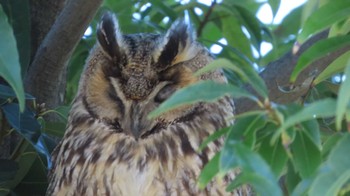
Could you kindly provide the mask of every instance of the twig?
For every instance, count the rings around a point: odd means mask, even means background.
[[[197,30],[197,35],[199,38],[206,24],[207,23],[212,12],[214,7],[215,7],[216,3],[217,3],[216,0],[214,0],[209,8],[208,12],[205,15],[203,20],[201,21]]]

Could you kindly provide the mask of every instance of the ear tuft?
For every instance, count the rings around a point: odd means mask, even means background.
[[[106,12],[102,17],[101,21],[98,26],[97,29],[97,36],[98,40],[104,51],[108,53],[111,58],[114,59],[114,60],[122,56],[121,55],[122,37],[117,20],[114,14],[109,12]]]
[[[197,53],[197,45],[195,42],[196,37],[188,21],[180,20],[176,20],[167,32],[160,43],[158,53],[154,56],[158,63],[158,64],[162,70],[167,67],[175,64],[181,62],[192,59]]]

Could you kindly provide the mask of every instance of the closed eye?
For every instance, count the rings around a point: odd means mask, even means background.
[[[161,103],[170,97],[176,90],[176,85],[172,84],[168,84],[162,88],[155,97],[154,100],[155,102],[160,103]]]

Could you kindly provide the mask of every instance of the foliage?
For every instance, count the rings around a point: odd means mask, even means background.
[[[225,145],[204,168],[198,180],[199,186],[203,187],[214,178],[221,178],[229,172],[238,168],[243,172],[227,186],[227,190],[231,190],[243,184],[250,184],[259,195],[344,195],[350,192],[350,175],[348,149],[350,149],[350,108],[349,104],[350,98],[350,59],[349,51],[338,57],[316,78],[311,78],[310,91],[304,99],[295,103],[285,104],[277,104],[270,101],[267,88],[257,71],[274,60],[281,58],[284,53],[305,42],[313,35],[325,29],[330,29],[329,37],[315,44],[301,55],[291,77],[293,83],[299,73],[317,59],[349,44],[350,2],[341,0],[329,1],[310,0],[287,15],[280,24],[263,24],[255,15],[264,3],[269,4],[275,16],[281,0],[257,1],[239,1],[225,0],[219,3],[215,1],[208,5],[195,1],[188,2],[151,0],[152,1],[106,0],[91,25],[92,31],[95,32],[96,24],[104,11],[111,10],[117,14],[122,31],[126,33],[149,32],[157,32],[161,33],[186,12],[197,30],[198,40],[209,48],[215,44],[222,46],[223,50],[217,55],[219,58],[196,73],[198,75],[219,68],[223,68],[230,84],[218,84],[210,81],[198,83],[177,92],[150,115],[155,116],[180,105],[202,101],[213,101],[225,95],[248,98],[257,103],[259,109],[234,116],[235,124],[223,129],[210,136],[199,148],[203,149],[208,143],[225,136]],[[68,69],[65,105],[58,108],[45,109],[43,105],[36,104],[33,96],[24,93],[22,81],[30,61],[29,5],[28,1],[19,4],[14,1],[0,0],[0,76],[7,82],[0,84],[0,141],[15,132],[20,135],[20,141],[10,157],[6,159],[0,159],[0,194],[23,194],[24,188],[30,186],[32,191],[25,194],[44,194],[47,183],[46,174],[50,164],[49,155],[55,145],[50,136],[62,137],[70,104],[77,90],[78,81],[86,58],[95,41],[95,33],[84,36],[71,58]],[[43,116],[51,112],[59,114],[60,120],[56,122],[45,121]],[[261,46],[263,42],[270,42],[274,47],[268,54],[262,55]],[[241,88],[247,84],[251,85],[259,96],[249,93]],[[334,77],[346,78],[340,83],[331,82]],[[218,42],[222,37],[226,39],[227,45]],[[285,189],[280,188],[281,183]]]
[[[15,38],[12,29],[8,23],[7,18],[1,6],[0,8],[0,27],[2,30],[0,35],[1,39],[0,38],[0,43],[2,47],[0,47],[0,76],[4,78],[13,89],[18,99],[21,110],[22,112],[24,109],[24,92],[22,82],[22,78],[20,77],[21,71],[20,73],[19,58],[18,51],[17,51]]]

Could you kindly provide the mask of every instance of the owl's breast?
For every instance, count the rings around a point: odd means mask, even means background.
[[[214,195],[225,194],[225,180],[220,182],[214,181],[203,190],[198,189],[197,184],[198,177],[205,164],[218,152],[222,144],[222,140],[211,143],[202,151],[198,153],[197,149],[204,139],[216,130],[229,124],[225,119],[233,109],[229,110],[223,115],[217,107],[199,115],[195,115],[190,119],[183,119],[179,122],[171,124],[158,132],[142,139],[137,139],[128,134],[117,132],[99,120],[86,120],[79,126],[69,125],[64,139],[56,152],[54,170],[50,185],[53,195],[174,195]]]
[[[81,165],[80,173],[86,173],[86,171],[92,171],[91,175],[85,175],[87,179],[80,179],[76,181],[93,183],[85,188],[89,190],[99,179],[103,179],[103,183],[99,186],[102,195],[106,192],[119,193],[119,195],[197,195],[201,192],[197,186],[197,179],[203,167],[219,148],[220,142],[210,145],[205,152],[198,152],[196,151],[201,141],[199,138],[199,133],[188,135],[189,128],[183,124],[178,126],[174,125],[156,135],[143,140],[136,141],[134,138],[127,135],[114,134],[107,136],[102,140],[99,148],[90,151],[91,155],[88,155],[85,163]],[[93,163],[91,162],[96,153],[102,155]],[[224,189],[223,186],[217,186]]]

